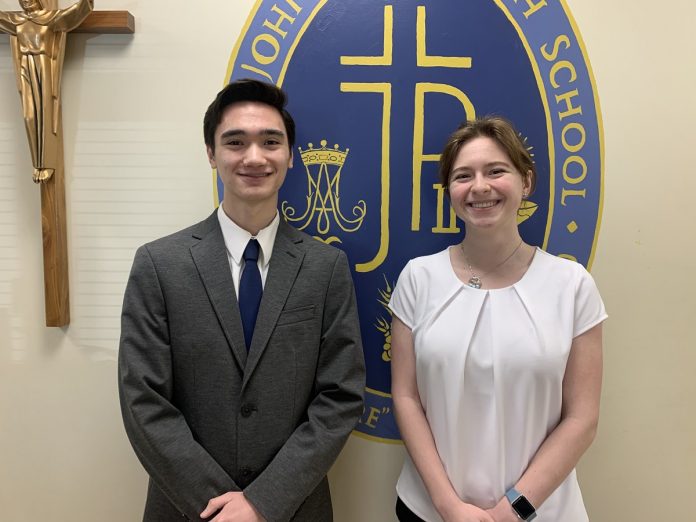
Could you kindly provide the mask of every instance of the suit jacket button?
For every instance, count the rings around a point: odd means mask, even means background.
[[[255,409],[252,404],[244,404],[241,409],[241,413],[243,417],[249,417]]]
[[[245,467],[240,468],[240,471],[243,477],[247,477],[251,475],[252,471],[249,467],[243,466]]]

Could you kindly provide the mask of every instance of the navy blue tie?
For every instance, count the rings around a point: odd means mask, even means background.
[[[247,350],[249,350],[251,343],[257,316],[263,292],[261,276],[257,263],[259,254],[259,242],[255,239],[251,239],[248,243],[244,251],[243,256],[245,263],[243,271],[240,279],[239,290],[239,305]]]

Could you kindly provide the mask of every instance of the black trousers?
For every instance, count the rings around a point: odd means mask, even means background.
[[[399,497],[397,497],[396,507],[395,509],[397,517],[400,522],[426,522],[419,517],[414,513],[403,503]]]

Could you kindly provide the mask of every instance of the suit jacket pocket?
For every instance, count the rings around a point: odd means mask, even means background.
[[[283,310],[280,315],[276,324],[278,326],[287,325],[309,320],[314,318],[314,305],[309,305],[296,308]]]

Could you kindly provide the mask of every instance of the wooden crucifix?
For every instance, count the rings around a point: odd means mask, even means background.
[[[9,12],[0,11],[0,31],[10,35],[12,52],[18,88],[22,104],[24,120],[32,157],[34,182],[40,184],[43,246],[46,326],[62,327],[70,323],[63,143],[60,89],[67,32],[126,34],[134,32],[134,17],[126,11],[93,11],[93,0],[79,0],[68,8],[58,9],[57,0],[18,0],[23,11]]]

